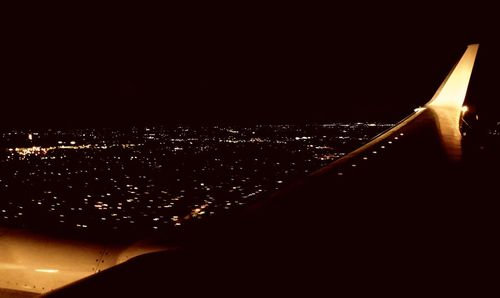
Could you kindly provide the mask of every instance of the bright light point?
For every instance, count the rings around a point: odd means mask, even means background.
[[[36,272],[49,273],[56,273],[60,271],[56,269],[55,269],[35,269]]]
[[[464,115],[468,110],[468,107],[466,106],[462,106],[461,110]]]
[[[417,107],[419,108],[415,108],[414,111],[415,112],[419,112],[425,110],[425,107]]]

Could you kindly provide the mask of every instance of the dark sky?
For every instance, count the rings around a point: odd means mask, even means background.
[[[35,127],[135,125],[139,124],[295,122],[329,122],[341,120],[397,120],[428,100],[469,43],[482,43],[468,99],[484,107],[485,115],[495,118],[499,114],[497,72],[500,56],[495,9],[477,6],[462,7],[458,4],[435,6],[388,5],[356,3],[351,5],[282,5],[236,6],[207,4],[203,6],[166,7],[100,6],[96,7],[26,6],[4,11],[1,24],[2,52],[0,94],[2,101],[1,127],[31,126]]]

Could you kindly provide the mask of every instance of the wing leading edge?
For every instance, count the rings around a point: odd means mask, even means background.
[[[479,44],[471,44],[467,48],[463,55],[448,74],[430,101],[422,108],[416,109],[415,113],[412,114],[402,120],[394,127],[380,134],[366,144],[312,174],[314,176],[321,175],[341,166],[343,164],[350,161],[372,149],[378,145],[384,144],[389,138],[393,137],[403,129],[412,126],[421,126],[422,122],[432,122],[436,127],[438,134],[439,141],[446,156],[448,161],[455,162],[460,161],[462,156],[460,124],[460,118],[462,114],[462,109],[479,46]],[[422,118],[428,118],[423,121]]]

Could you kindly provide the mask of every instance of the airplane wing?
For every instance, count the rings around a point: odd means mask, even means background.
[[[475,168],[463,145],[460,129],[463,103],[479,45],[470,45],[452,70],[429,103],[365,145],[322,169],[238,213],[214,220],[189,232],[179,251],[144,254],[48,293],[43,297],[137,296],[216,295],[220,296],[293,295],[322,296],[326,295],[351,296],[379,294],[405,296],[412,294],[447,293],[430,291],[434,287],[444,290],[457,287],[478,277],[489,254],[477,254],[489,250],[487,233],[494,205],[480,187],[468,187],[489,184],[488,176],[483,173],[470,174]]]

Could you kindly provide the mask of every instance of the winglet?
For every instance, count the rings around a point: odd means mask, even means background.
[[[479,44],[468,45],[467,49],[459,61],[445,79],[431,100],[425,106],[442,107],[451,107],[461,109],[463,104],[474,63],[479,46]]]
[[[460,124],[459,124],[462,113],[462,108],[465,98],[479,44],[473,44],[468,46],[463,56],[448,75],[437,91],[432,99],[428,102],[426,106],[435,113],[442,144],[448,157],[452,161],[457,161],[461,160],[462,154]]]

